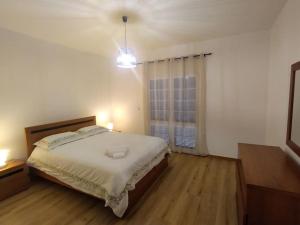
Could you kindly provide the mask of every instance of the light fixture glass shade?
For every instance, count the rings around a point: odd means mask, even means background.
[[[117,58],[117,66],[121,68],[135,68],[136,66],[136,58],[128,49],[126,50],[120,50],[120,53],[118,57]]]

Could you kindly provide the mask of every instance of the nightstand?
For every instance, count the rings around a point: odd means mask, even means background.
[[[30,180],[28,174],[28,169],[26,165],[26,162],[22,160],[12,160],[7,162],[7,164],[4,168],[0,168],[0,200],[2,200],[28,188],[30,183]]]

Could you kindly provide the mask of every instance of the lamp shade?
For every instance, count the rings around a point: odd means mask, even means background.
[[[6,163],[9,151],[8,149],[0,149],[0,168],[5,167],[6,165]]]
[[[112,131],[114,126],[112,122],[110,122],[107,124],[107,128],[111,131]]]
[[[125,50],[121,50],[119,56],[117,58],[117,66],[121,68],[135,68],[136,66],[136,57],[132,54],[131,53],[129,50],[123,51]]]

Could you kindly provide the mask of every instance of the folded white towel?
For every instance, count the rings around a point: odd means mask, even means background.
[[[105,152],[106,156],[107,156],[114,159],[118,159],[126,157],[129,151],[129,148],[127,147],[121,146],[117,146],[119,147],[112,147]]]

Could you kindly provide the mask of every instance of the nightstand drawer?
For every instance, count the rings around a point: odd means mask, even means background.
[[[29,181],[28,171],[27,167],[22,167],[24,168],[21,168],[1,176],[0,179],[0,200],[2,200],[23,190],[29,187],[30,179]]]

